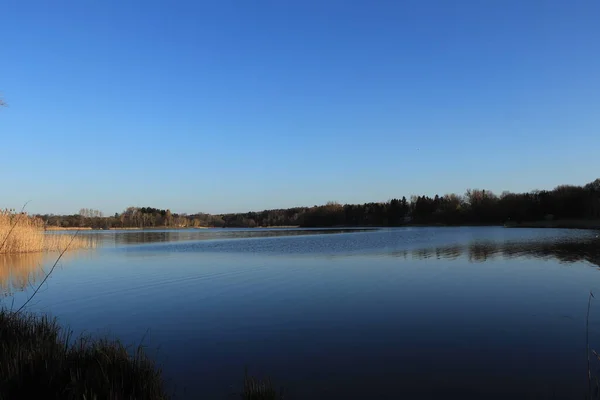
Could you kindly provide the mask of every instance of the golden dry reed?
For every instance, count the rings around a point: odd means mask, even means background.
[[[42,219],[22,213],[16,213],[11,210],[0,210],[0,254],[30,253],[48,251],[62,251],[68,246],[69,250],[95,247],[95,242],[89,238],[83,236],[73,237],[73,234],[46,234],[44,230],[44,223]]]

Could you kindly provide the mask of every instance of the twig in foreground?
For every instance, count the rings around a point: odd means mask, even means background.
[[[61,252],[57,259],[54,263],[50,270],[46,275],[42,281],[38,286],[33,293],[25,302],[15,313],[16,314],[20,312],[33,298],[37,293],[41,287],[46,281],[53,271],[64,254],[66,252],[77,235],[79,234],[80,230],[77,230],[65,248]]]

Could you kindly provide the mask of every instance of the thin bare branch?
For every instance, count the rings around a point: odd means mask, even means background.
[[[38,286],[34,292],[25,302],[15,313],[16,314],[20,312],[35,296],[42,286],[46,281],[52,273],[62,257],[68,249],[75,238],[80,232],[80,230],[77,230],[65,248],[61,252],[57,259],[51,268],[42,281]]]

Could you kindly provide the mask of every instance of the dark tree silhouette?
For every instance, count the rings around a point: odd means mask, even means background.
[[[267,210],[257,212],[237,213],[214,215],[203,213],[189,215],[173,213],[169,210],[150,207],[129,207],[121,213],[104,218],[98,211],[83,208],[79,214],[62,216],[50,215],[41,216],[49,226],[66,227],[90,226],[94,228],[161,227],[266,227],[289,226],[317,227],[352,226],[400,226],[407,223],[455,225],[478,224],[502,224],[508,222],[522,222],[560,219],[564,220],[600,218],[600,178],[584,186],[562,185],[550,191],[533,191],[525,193],[504,192],[499,196],[488,190],[468,189],[464,195],[451,194],[430,196],[412,196],[410,201],[405,197],[392,199],[387,202],[343,205],[335,202],[320,206]]]

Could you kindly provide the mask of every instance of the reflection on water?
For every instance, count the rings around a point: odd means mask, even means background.
[[[346,230],[245,230],[223,229],[84,233],[101,241],[97,249],[67,254],[68,260],[50,279],[47,290],[41,290],[31,311],[50,312],[77,332],[110,332],[127,343],[139,343],[144,336],[150,349],[160,347],[166,379],[186,392],[181,398],[224,399],[246,365],[254,372],[270,376],[284,387],[288,399],[367,399],[428,398],[497,399],[515,398],[527,391],[541,398],[575,398],[585,386],[585,343],[586,307],[589,290],[600,293],[599,271],[587,265],[600,266],[600,241],[592,231],[466,228],[379,229],[366,232]],[[43,278],[42,266],[48,271],[56,255],[32,254],[0,258],[0,291],[14,294],[15,304],[22,304]],[[590,317],[590,343],[595,349],[600,338],[600,308],[594,303]],[[573,263],[566,269],[560,263]]]
[[[454,245],[452,246],[448,246],[425,248],[412,249],[412,250],[407,249],[398,251],[393,251],[388,254],[391,256],[406,259],[412,258],[415,259],[427,259],[431,258],[442,259],[448,259],[450,260],[458,258],[462,256],[468,248],[467,246]]]
[[[508,259],[522,257],[530,257],[543,259],[554,258],[561,262],[569,263],[582,261],[586,261],[600,267],[600,240],[592,238],[565,239],[551,242],[541,241],[511,242],[476,242],[466,245],[418,249],[411,252],[412,257],[418,259],[425,259],[434,257],[438,259],[455,259],[462,256],[466,256],[470,262],[483,262],[500,257]],[[407,256],[408,252],[401,255]]]
[[[168,230],[146,231],[118,231],[113,234],[109,233],[103,235],[106,242],[114,241],[113,243],[117,245],[124,244],[139,244],[203,240],[235,239],[248,238],[260,238],[290,236],[300,236],[320,234],[337,234],[341,233],[366,231],[368,229],[257,229],[253,230],[243,229],[191,229],[189,230]]]
[[[43,265],[45,256],[44,253],[27,253],[23,254],[0,254],[0,291],[4,297],[12,294],[16,291],[23,291],[29,285],[44,277],[43,276]]]
[[[552,258],[565,263],[585,261],[600,267],[600,239],[593,237],[566,237],[547,238],[536,240],[508,241],[481,241],[475,240],[465,244],[445,245],[399,250],[387,251],[386,255],[399,258],[425,260],[425,259],[452,260],[463,257],[471,263],[480,263],[498,258],[511,259],[522,257],[544,259]],[[166,242],[196,241],[226,239],[239,239],[332,234],[367,231],[362,229],[321,229],[299,230],[284,229],[260,230],[232,230],[213,230],[149,231],[97,233],[89,233],[90,240],[102,242],[104,246],[111,243],[115,245],[131,245]],[[7,296],[17,291],[23,291],[26,287],[37,284],[44,276],[43,266],[53,263],[58,254],[30,253],[26,254],[0,255],[0,294]],[[68,252],[63,256],[63,260],[76,257],[87,252]]]
[[[33,253],[9,254],[0,254],[0,297],[7,297],[12,295],[16,292],[21,292],[38,285],[42,280],[47,272],[58,258],[59,253],[55,252],[43,253],[45,252],[37,252]],[[90,254],[86,251],[75,250],[77,251],[66,252],[61,258],[56,268],[61,268],[63,262],[78,258],[85,254]]]

